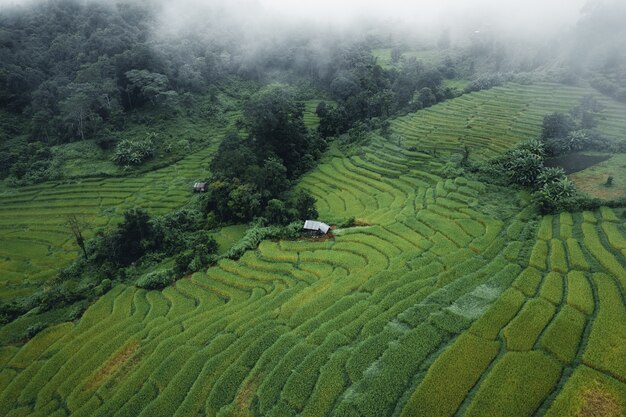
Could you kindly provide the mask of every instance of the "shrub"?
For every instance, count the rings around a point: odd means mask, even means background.
[[[563,169],[559,167],[545,167],[537,177],[537,186],[542,187],[547,184],[555,183],[561,180],[565,177],[565,173]]]
[[[138,279],[136,283],[137,287],[143,288],[149,290],[154,290],[161,289],[173,283],[174,279],[173,270],[158,270],[146,274],[139,279]]]
[[[112,159],[118,165],[122,166],[135,165],[139,165],[152,157],[155,151],[155,146],[153,141],[149,138],[142,140],[134,140],[126,139],[121,141],[116,145]]]
[[[465,89],[466,93],[479,91],[491,88],[502,84],[507,81],[511,78],[511,74],[496,73],[491,74],[487,74],[479,77],[472,81]]]
[[[47,327],[46,323],[37,322],[27,328],[25,333],[25,337],[29,339],[32,338]]]
[[[270,226],[264,227],[260,225],[256,225],[245,232],[247,233],[222,256],[227,258],[236,259],[240,257],[248,250],[255,249],[262,240],[273,238],[294,238],[299,236],[302,224],[299,222],[295,222],[285,226]]]
[[[505,163],[505,167],[512,182],[524,186],[532,186],[536,184],[538,176],[539,176],[543,169],[543,158],[539,155],[528,150],[520,149],[516,149],[510,153],[509,158]]]
[[[544,117],[541,135],[542,139],[553,138],[565,138],[569,133],[575,129],[575,122],[569,115],[556,112]]]
[[[574,197],[576,190],[574,183],[567,178],[562,178],[560,181],[544,184],[540,190],[535,195],[535,200],[541,213],[552,213],[565,209],[568,203],[568,199]]]

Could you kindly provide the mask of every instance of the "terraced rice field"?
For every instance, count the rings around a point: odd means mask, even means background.
[[[182,206],[190,199],[193,182],[206,177],[209,161],[224,132],[219,132],[212,146],[202,150],[168,167],[135,177],[105,178],[92,178],[62,182],[51,182],[4,192],[0,197],[0,295],[8,297],[29,293],[38,288],[43,280],[52,277],[64,266],[77,256],[78,248],[66,223],[68,215],[75,215],[86,225],[84,235],[90,238],[96,229],[118,223],[126,209],[138,206],[146,209],[153,214],[162,214]]]
[[[609,210],[535,218],[525,199],[512,193],[504,198],[485,185],[462,178],[444,179],[435,174],[441,165],[429,155],[410,151],[377,137],[361,154],[350,157],[332,156],[302,180],[301,186],[316,195],[322,219],[332,221],[355,216],[363,226],[336,230],[334,239],[319,241],[266,241],[237,261],[225,261],[159,292],[119,285],[91,306],[79,322],[62,324],[43,331],[24,346],[0,348],[0,415],[83,416],[377,416],[562,416],[593,415],[600,399],[620,416],[626,412],[626,268],[626,230],[622,211]]]
[[[304,103],[305,107],[304,120],[305,124],[308,128],[315,129],[319,124],[319,118],[316,112],[317,107],[321,100],[314,99],[316,100],[309,100]],[[327,104],[331,104],[333,101],[326,101]]]
[[[477,159],[490,158],[508,149],[514,144],[536,136],[540,133],[542,120],[546,114],[557,111],[566,112],[578,104],[581,98],[591,93],[606,107],[599,120],[599,129],[609,136],[620,138],[626,137],[626,122],[623,105],[608,98],[602,97],[594,90],[557,84],[545,84],[525,85],[507,84],[507,85],[475,93],[466,94],[458,98],[400,118],[392,122],[392,130],[406,139],[406,146],[414,146],[421,151],[430,151],[434,149],[443,154],[458,153],[467,145],[471,151],[470,157]]]

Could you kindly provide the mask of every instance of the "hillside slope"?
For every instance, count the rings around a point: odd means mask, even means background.
[[[317,416],[470,415],[575,415],[581,410],[593,411],[599,397],[620,413],[626,411],[626,347],[621,343],[626,337],[626,230],[621,212],[609,210],[535,218],[525,195],[462,178],[446,179],[439,177],[440,162],[424,152],[409,150],[411,143],[396,144],[377,137],[357,155],[346,156],[335,152],[300,182],[317,197],[322,220],[334,221],[354,216],[361,221],[358,227],[335,230],[334,240],[266,241],[236,262],[227,260],[159,292],[119,285],[103,297],[76,323],[65,323],[45,330],[21,348],[7,347],[0,349],[0,415],[178,416],[200,415]],[[411,116],[419,118],[463,104],[463,97]],[[447,112],[450,127],[464,124],[467,115],[456,111]],[[549,95],[577,98],[566,88],[548,86]],[[412,139],[418,144],[429,139],[417,132]],[[493,136],[503,137],[502,127],[494,127]],[[468,97],[489,97],[490,91]],[[626,121],[615,119],[620,130]],[[544,112],[557,110],[546,105]]]

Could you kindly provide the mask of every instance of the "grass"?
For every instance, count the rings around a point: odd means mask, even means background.
[[[589,263],[587,261],[585,256],[582,251],[578,241],[572,238],[568,238],[566,242],[568,257],[572,268],[577,270],[586,271],[590,269]]]
[[[550,266],[552,270],[557,272],[564,273],[569,270],[566,256],[564,247],[562,241],[557,239],[552,239],[550,243]]]
[[[617,258],[624,258],[618,254],[615,255],[605,247],[602,243],[597,229],[588,223],[581,225],[584,237],[584,243],[586,247],[599,263],[616,278],[618,278],[622,286],[622,289],[626,288],[626,276],[624,273],[624,265]]]
[[[465,415],[470,416],[499,416],[522,417],[531,416],[551,391],[558,380],[561,370],[557,362],[541,352],[535,351],[531,352],[511,352],[504,355],[487,375]]]
[[[622,415],[626,412],[626,386],[612,378],[602,373],[583,365],[577,368],[567,382],[546,413],[545,417],[576,416],[599,416],[616,417]]]
[[[559,312],[555,319],[548,327],[541,340],[541,347],[552,353],[564,364],[570,364],[576,356],[586,322],[584,314],[573,308],[566,305]]]
[[[535,136],[539,133],[543,116],[558,109],[563,111],[576,105],[578,100],[587,94],[598,95],[593,90],[555,84],[537,84],[530,86],[509,84],[484,91],[464,95],[458,99],[442,103],[419,112],[395,119],[392,123],[393,131],[403,136],[409,146],[414,145],[418,151],[431,151],[436,147],[439,154],[459,153],[466,144],[470,150],[470,158],[478,160],[495,156],[519,142]],[[607,105],[605,120],[600,121],[599,129],[608,132],[613,132],[615,124],[624,128],[625,122],[620,113],[624,111],[623,106],[609,99],[598,98]],[[452,113],[457,117],[449,117]]]
[[[553,317],[556,311],[555,307],[543,299],[532,299],[526,303],[519,313],[504,330],[503,334],[506,341],[507,349],[514,351],[527,351],[531,350],[541,333]]]
[[[626,197],[626,154],[621,153],[617,154],[613,154],[610,159],[595,165],[577,173],[570,174],[569,176],[575,184],[578,189],[593,196],[605,199],[614,199]],[[613,185],[609,187],[605,186],[608,176],[613,176]]]
[[[548,246],[545,240],[538,240],[532,250],[529,262],[529,265],[535,268],[543,271],[547,270],[548,250]]]
[[[221,254],[225,253],[231,247],[239,240],[243,237],[249,225],[234,225],[221,228],[213,237],[215,238],[218,244],[218,252]]]
[[[498,343],[486,341],[470,334],[464,334],[452,346],[439,356],[437,360],[429,369],[421,383],[409,399],[402,412],[401,416],[427,415],[433,417],[442,416],[452,416],[461,404],[463,400],[485,371],[490,362],[496,357],[499,348]]]
[[[545,276],[543,284],[540,291],[540,296],[545,299],[556,305],[560,305],[563,294],[563,279],[562,275],[556,272],[550,272]]]
[[[535,268],[529,267],[524,270],[518,277],[513,284],[514,287],[523,292],[525,296],[530,297],[534,297],[537,291],[537,289],[542,280],[542,273]]]
[[[571,271],[567,276],[567,304],[588,315],[593,313],[595,304],[592,291],[588,281],[584,274],[579,271]]]
[[[626,354],[626,346],[623,342],[626,337],[626,311],[621,294],[613,279],[605,274],[598,273],[593,275],[593,281],[597,288],[600,301],[598,315],[594,321],[585,352],[583,358],[583,362],[590,367],[607,372],[621,381],[626,381],[626,362],[624,358]]]
[[[481,415],[531,416],[583,410],[600,397],[623,408],[623,300],[617,267],[624,265],[620,236],[624,235],[619,210],[566,214],[543,219],[546,225],[531,221],[528,199],[518,192],[497,189],[468,178],[441,178],[441,158],[470,144],[475,159],[489,157],[538,132],[542,115],[576,100],[586,89],[548,84],[526,86],[510,85],[461,97],[393,121],[394,130],[406,132],[406,143],[399,145],[377,135],[355,155],[345,156],[334,146],[316,169],[304,176],[298,186],[316,195],[321,220],[339,223],[352,216],[363,221],[358,227],[337,229],[333,240],[266,241],[237,261],[223,261],[158,292],[118,285],[87,309],[82,319],[46,330],[24,344],[0,349],[0,415],[94,415],[340,416]],[[35,186],[1,197],[0,236],[10,242],[30,239],[21,258],[1,244],[0,267],[7,292],[21,281],[20,268],[33,272],[57,268],[59,254],[75,251],[71,240],[64,239],[60,215],[77,209],[98,228],[116,223],[122,208],[144,200],[152,212],[167,211],[183,203],[189,195],[184,178],[193,180],[211,150],[205,150],[174,166],[133,178],[95,178],[81,182]],[[217,237],[223,248],[244,230],[244,226],[224,228]],[[438,159],[425,152],[433,143],[442,143]],[[30,289],[42,283],[33,277]]]
[[[511,289],[506,291],[499,297],[488,311],[471,326],[470,332],[478,336],[488,340],[495,340],[501,329],[515,317],[525,301],[525,297],[521,292],[514,289]]]

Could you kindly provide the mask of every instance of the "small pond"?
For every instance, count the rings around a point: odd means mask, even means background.
[[[576,153],[574,153],[553,158],[545,159],[544,165],[548,167],[560,167],[564,169],[566,174],[569,174],[581,171],[589,167],[602,162],[610,158],[611,154],[601,155],[587,155]]]

